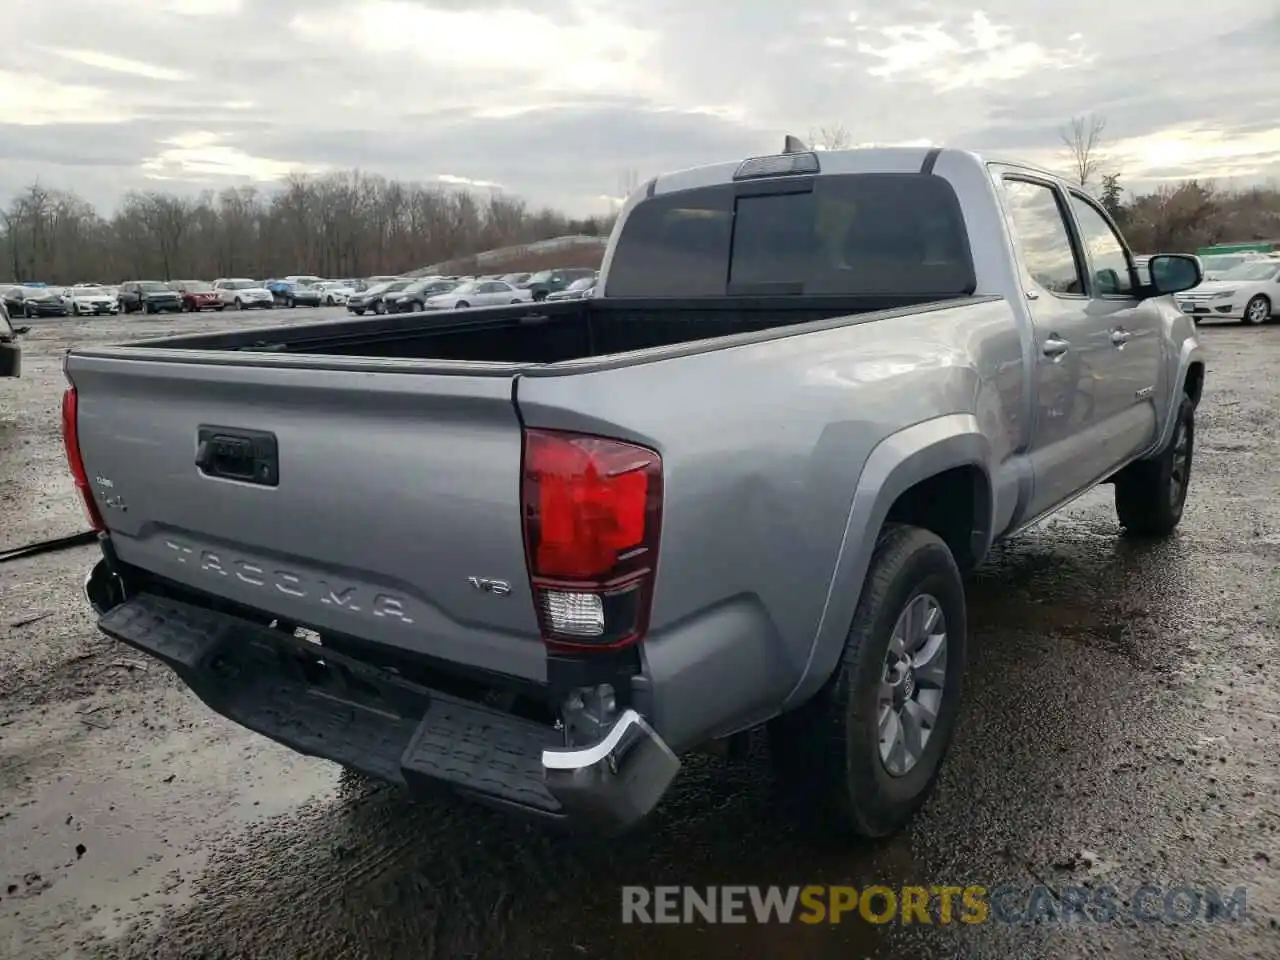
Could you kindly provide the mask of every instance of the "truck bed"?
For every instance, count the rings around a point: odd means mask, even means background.
[[[540,365],[766,332],[816,321],[848,322],[851,318],[898,308],[917,308],[931,302],[956,303],[923,296],[831,297],[712,297],[695,301],[611,299],[529,304],[259,328],[135,341],[127,347],[200,351],[276,353],[328,356]]]

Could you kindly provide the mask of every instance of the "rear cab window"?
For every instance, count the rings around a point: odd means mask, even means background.
[[[971,295],[976,286],[972,256],[959,202],[948,180],[929,174],[872,173],[784,177],[739,182],[660,195],[641,202],[629,214],[619,237],[606,280],[605,297],[714,297],[728,295],[902,295],[941,299]]]

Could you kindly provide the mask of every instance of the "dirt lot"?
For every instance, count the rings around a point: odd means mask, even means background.
[[[962,726],[940,789],[911,830],[891,842],[850,852],[815,848],[779,822],[759,755],[744,763],[695,758],[654,821],[623,842],[574,842],[467,806],[412,803],[394,790],[352,780],[327,763],[300,758],[213,715],[168,674],[99,636],[78,590],[95,548],[80,548],[0,565],[0,956],[150,958],[684,957],[1060,957],[1275,957],[1280,936],[1280,672],[1280,499],[1277,495],[1280,327],[1205,327],[1211,356],[1190,501],[1179,536],[1159,545],[1135,544],[1119,537],[1108,489],[1095,492],[1043,526],[1000,549],[971,583],[972,661]],[[620,923],[620,884],[1009,884],[1112,884],[1125,896],[1144,884],[1247,887],[1244,922],[909,926],[633,926]],[[251,321],[238,317],[41,324],[27,337],[23,379],[0,384],[0,549],[77,531],[83,523],[64,470],[58,427],[62,351],[73,343]]]

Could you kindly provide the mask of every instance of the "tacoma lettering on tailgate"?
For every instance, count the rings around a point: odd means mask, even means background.
[[[275,591],[290,597],[317,600],[322,604],[354,613],[366,613],[376,618],[391,618],[408,625],[415,621],[408,614],[404,601],[393,595],[373,591],[359,586],[334,583],[281,568],[277,565],[268,566],[221,552],[195,547],[177,541],[165,539],[165,544],[178,563],[196,567],[203,572],[222,577],[232,576],[247,585]]]

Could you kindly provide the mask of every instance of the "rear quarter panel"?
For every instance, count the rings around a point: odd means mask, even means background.
[[[888,504],[858,484],[870,457],[893,437],[906,437],[906,446],[890,449],[894,461],[914,455],[910,444],[937,443],[958,430],[968,434],[993,479],[996,525],[1012,517],[1018,496],[1017,461],[1028,431],[1021,332],[1006,302],[988,301],[889,318],[569,376],[526,376],[517,383],[518,404],[526,426],[585,431],[649,445],[663,456],[666,490],[654,606],[644,654],[653,689],[653,719],[678,748],[761,721],[822,683],[843,645],[874,538]],[[905,430],[952,415],[941,430]],[[855,493],[866,507],[855,511]]]

